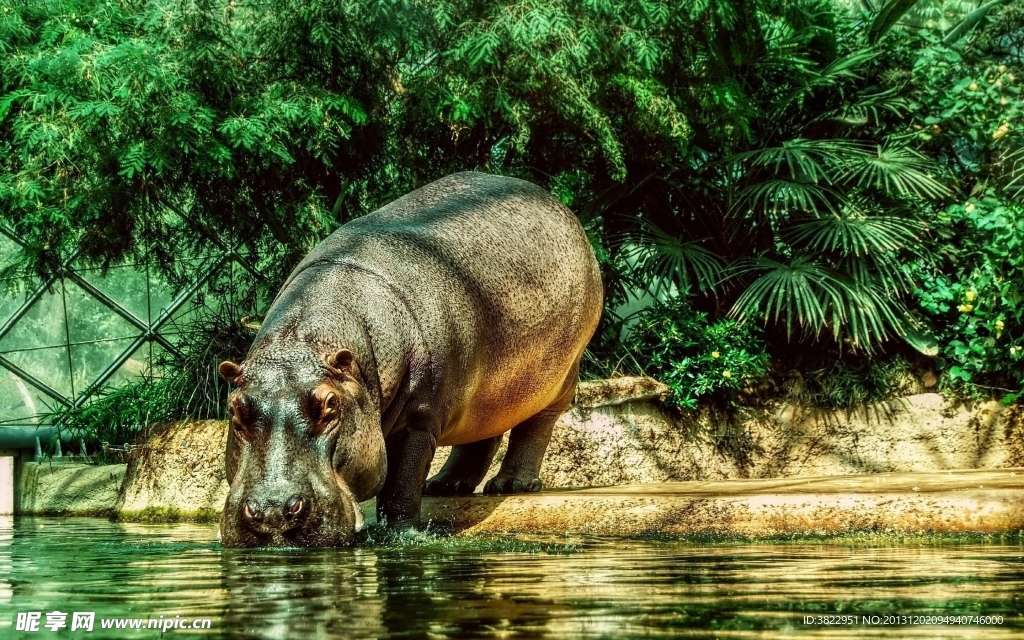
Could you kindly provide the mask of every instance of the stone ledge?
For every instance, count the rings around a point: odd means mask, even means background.
[[[525,495],[427,499],[424,506],[424,516],[443,528],[465,534],[521,534],[526,533],[628,536],[657,535],[759,539],[787,536],[835,536],[866,532],[893,535],[950,534],[1000,534],[1024,532],[1024,468],[993,471],[961,471],[815,478],[662,483],[548,492]]]
[[[112,514],[125,473],[126,465],[93,465],[65,462],[44,462],[22,462],[18,476],[15,510],[16,515],[105,516]]]
[[[1003,534],[1024,532],[1024,468],[1007,469],[748,480],[672,482],[542,492],[535,494],[424,499],[423,517],[437,526],[464,535],[533,533],[626,536],[656,535],[764,539],[789,536],[839,536],[860,533],[896,535],[947,534]],[[111,515],[125,466],[48,465],[44,463],[23,468],[22,477],[30,480],[21,493],[20,513],[40,515]],[[185,520],[216,521],[220,510],[205,508],[194,513],[173,509],[152,508],[116,514],[125,521],[168,522]],[[368,522],[374,521],[374,500],[361,505]]]
[[[663,400],[671,393],[671,389],[666,385],[650,377],[621,377],[601,380],[582,381],[577,385],[573,405],[578,407],[593,408],[618,405],[631,401],[649,400],[654,399]]]

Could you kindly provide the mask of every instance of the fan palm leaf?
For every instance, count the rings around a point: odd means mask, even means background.
[[[810,212],[819,215],[836,212],[832,201],[837,195],[829,189],[817,184],[780,179],[773,179],[759,182],[739,190],[733,211],[750,211],[767,212],[773,214],[796,211]]]
[[[886,339],[893,335],[903,336],[906,332],[903,320],[905,310],[901,302],[882,287],[866,272],[857,278],[821,264],[806,256],[797,256],[787,263],[761,258],[740,262],[731,272],[730,277],[757,276],[737,299],[730,311],[730,315],[740,320],[757,319],[766,322],[784,322],[789,335],[793,335],[795,326],[816,336],[829,329],[837,341],[846,335],[853,347],[871,353]]]
[[[667,233],[652,223],[645,221],[640,233],[624,244],[623,257],[634,266],[632,271],[642,274],[648,293],[656,297],[668,293],[673,284],[680,290],[694,287],[701,291],[712,291],[721,278],[723,266],[719,257],[695,241],[683,241]]]
[[[837,324],[833,327],[837,339],[845,335],[849,337],[853,347],[862,349],[870,353],[887,338],[893,334],[902,336],[906,333],[901,319],[905,310],[902,304],[895,298],[871,284],[858,282],[851,279],[846,281],[838,288],[844,313],[843,322]]]
[[[904,197],[919,198],[938,198],[949,194],[948,189],[932,177],[930,172],[932,165],[930,161],[912,149],[900,146],[878,146],[874,152],[859,154],[850,158],[850,162],[841,175],[842,181],[862,189],[872,189],[887,193],[894,193]]]
[[[730,272],[729,279],[757,275],[738,298],[730,311],[730,315],[742,321],[757,318],[765,322],[784,320],[788,334],[793,334],[794,324],[817,334],[836,318],[830,317],[837,312],[841,313],[841,284],[834,271],[803,256],[795,258],[788,264],[765,258],[758,258],[741,261]]]
[[[882,117],[886,113],[899,117],[906,113],[909,103],[899,92],[899,88],[894,87],[880,92],[860,95],[854,101],[844,104],[836,109],[825,112],[814,121],[833,120],[845,125],[858,126],[869,124],[877,125],[881,123]]]
[[[789,235],[792,242],[807,250],[833,252],[846,256],[882,255],[899,251],[920,241],[922,225],[912,220],[894,216],[836,215],[822,217],[794,225]]]
[[[874,254],[864,257],[848,256],[837,261],[835,267],[838,272],[842,273],[858,283],[871,285],[880,289],[893,296],[901,295],[912,289],[915,284],[907,262],[900,259],[898,255],[890,254]]]
[[[836,59],[823,69],[805,75],[807,79],[795,78],[800,84],[786,95],[776,102],[774,112],[775,116],[781,116],[795,103],[799,103],[816,90],[823,87],[834,88],[842,95],[842,80],[858,77],[855,70],[860,66],[878,56],[880,51],[873,48],[863,48]]]
[[[844,164],[844,159],[865,154],[865,148],[857,143],[840,139],[816,139],[796,138],[779,145],[733,154],[722,160],[727,164],[745,164],[751,167],[771,169],[778,176],[785,167],[785,174],[791,178],[813,183],[834,181],[834,165]]]

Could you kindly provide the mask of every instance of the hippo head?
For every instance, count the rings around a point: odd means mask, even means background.
[[[252,352],[242,365],[224,361],[219,368],[221,375],[238,387],[229,397],[230,422],[226,456],[226,471],[230,490],[221,519],[222,542],[227,546],[301,546],[310,547],[337,546],[349,543],[362,520],[358,502],[374,496],[382,487],[387,469],[379,411],[371,401],[352,353],[345,348],[324,359],[311,351],[297,354]]]

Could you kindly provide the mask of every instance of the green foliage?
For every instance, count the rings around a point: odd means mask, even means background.
[[[1021,248],[1024,237],[1024,206],[1007,202],[990,190],[985,196],[970,199],[967,203],[951,205],[939,221],[944,223],[942,234],[948,241],[947,261],[937,269],[920,273],[921,288],[917,292],[920,306],[931,315],[935,326],[940,327],[943,363],[949,380],[954,387],[980,386],[1008,394],[1013,401],[1024,387],[1024,255]]]
[[[727,319],[710,322],[706,313],[695,311],[687,298],[679,297],[665,303],[659,303],[639,313],[634,324],[630,325],[623,345],[643,362],[643,372],[667,384],[673,392],[667,401],[670,405],[688,409],[694,409],[700,400],[727,400],[749,385],[758,381],[766,375],[768,358],[758,330],[754,326]]]
[[[989,3],[988,24],[972,24],[973,36],[941,39],[933,33],[924,33],[925,45],[917,52],[912,73],[914,122],[907,129],[924,142],[927,154],[943,159],[954,179],[958,198],[933,216],[932,225],[938,245],[932,261],[913,264],[917,303],[939,336],[944,387],[974,397],[996,394],[1014,402],[1024,387],[1024,342],[1021,280],[1024,276],[1021,243],[1024,238],[1024,201],[1016,184],[1022,174],[1016,159],[1022,150],[1019,124],[1024,113],[1020,83],[1022,59],[1012,46],[1013,35],[1024,22],[1024,11],[1011,5],[995,12],[995,3]]]
[[[0,223],[14,231],[26,248],[4,275],[56,274],[70,257],[102,269],[126,260],[150,263],[178,289],[189,281],[188,259],[231,248],[263,276],[252,299],[268,299],[300,257],[336,226],[442,175],[468,168],[518,176],[543,185],[578,213],[599,256],[608,304],[593,367],[608,372],[636,367],[669,376],[699,376],[680,359],[702,357],[659,342],[660,356],[619,342],[622,320],[614,313],[638,288],[662,299],[688,289],[709,326],[731,326],[749,338],[753,322],[765,325],[764,340],[776,356],[797,341],[839,356],[891,353],[898,337],[929,353],[933,328],[955,379],[1019,390],[1016,362],[971,352],[985,364],[956,360],[958,349],[975,339],[930,304],[953,304],[944,289],[981,276],[1015,278],[1013,258],[966,253],[947,245],[988,243],[991,229],[956,217],[956,207],[974,197],[979,207],[1014,219],[1024,174],[1020,141],[1021,8],[994,3],[980,16],[977,3],[874,3],[876,10],[847,10],[828,0],[668,3],[651,0],[517,0],[512,2],[304,0],[0,0]],[[205,415],[220,397],[210,365],[233,348],[214,340],[211,354],[165,364],[166,381],[153,381],[173,410]],[[676,380],[681,405],[728,388],[724,381]],[[242,344],[250,337],[234,318],[201,335],[233,332],[230,342]],[[998,305],[1007,322],[1016,316],[1015,300]],[[765,350],[743,342],[755,363]]]
[[[917,393],[920,389],[919,382],[910,363],[898,356],[881,360],[865,357],[836,360],[819,369],[812,369],[796,375],[796,379],[788,380],[787,399],[800,405],[818,408],[852,410],[863,405]]]
[[[911,147],[908,138],[892,135],[892,123],[905,116],[909,107],[898,86],[880,86],[877,49],[865,46],[854,34],[844,40],[821,40],[829,15],[823,10],[797,23],[781,24],[768,14],[754,12],[752,29],[759,30],[763,45],[748,59],[747,80],[756,79],[736,115],[742,114],[743,133],[700,143],[701,147],[715,150],[686,170],[677,170],[671,177],[680,192],[697,189],[701,199],[680,197],[661,231],[642,234],[638,242],[651,257],[641,264],[657,276],[653,282],[687,286],[691,272],[697,276],[698,289],[714,291],[730,305],[734,317],[784,325],[787,335],[830,335],[837,341],[846,340],[853,350],[876,351],[887,338],[906,335],[912,325],[904,300],[912,287],[904,263],[921,248],[926,230],[920,219],[922,199],[942,198],[949,190],[933,176],[934,163]],[[688,249],[711,229],[711,238],[705,243],[729,264],[722,279],[710,268],[681,270]]]

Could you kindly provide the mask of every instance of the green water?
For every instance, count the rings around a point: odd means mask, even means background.
[[[239,551],[220,548],[213,525],[131,525],[96,519],[0,519],[0,638],[145,638],[183,636],[221,638],[497,638],[730,637],[1024,637],[1024,548],[1018,544],[888,544],[881,541],[851,544],[706,544],[574,538],[459,539],[445,538],[395,545],[365,545],[351,549]],[[20,632],[15,630],[18,612],[53,612],[95,612],[93,632],[71,631],[71,615],[59,631]],[[883,616],[890,615],[1003,616],[1001,625],[885,626]],[[208,630],[101,629],[101,619],[163,619],[209,618]],[[804,616],[857,616],[854,626],[804,625]],[[878,624],[864,623],[865,615],[882,615]]]

